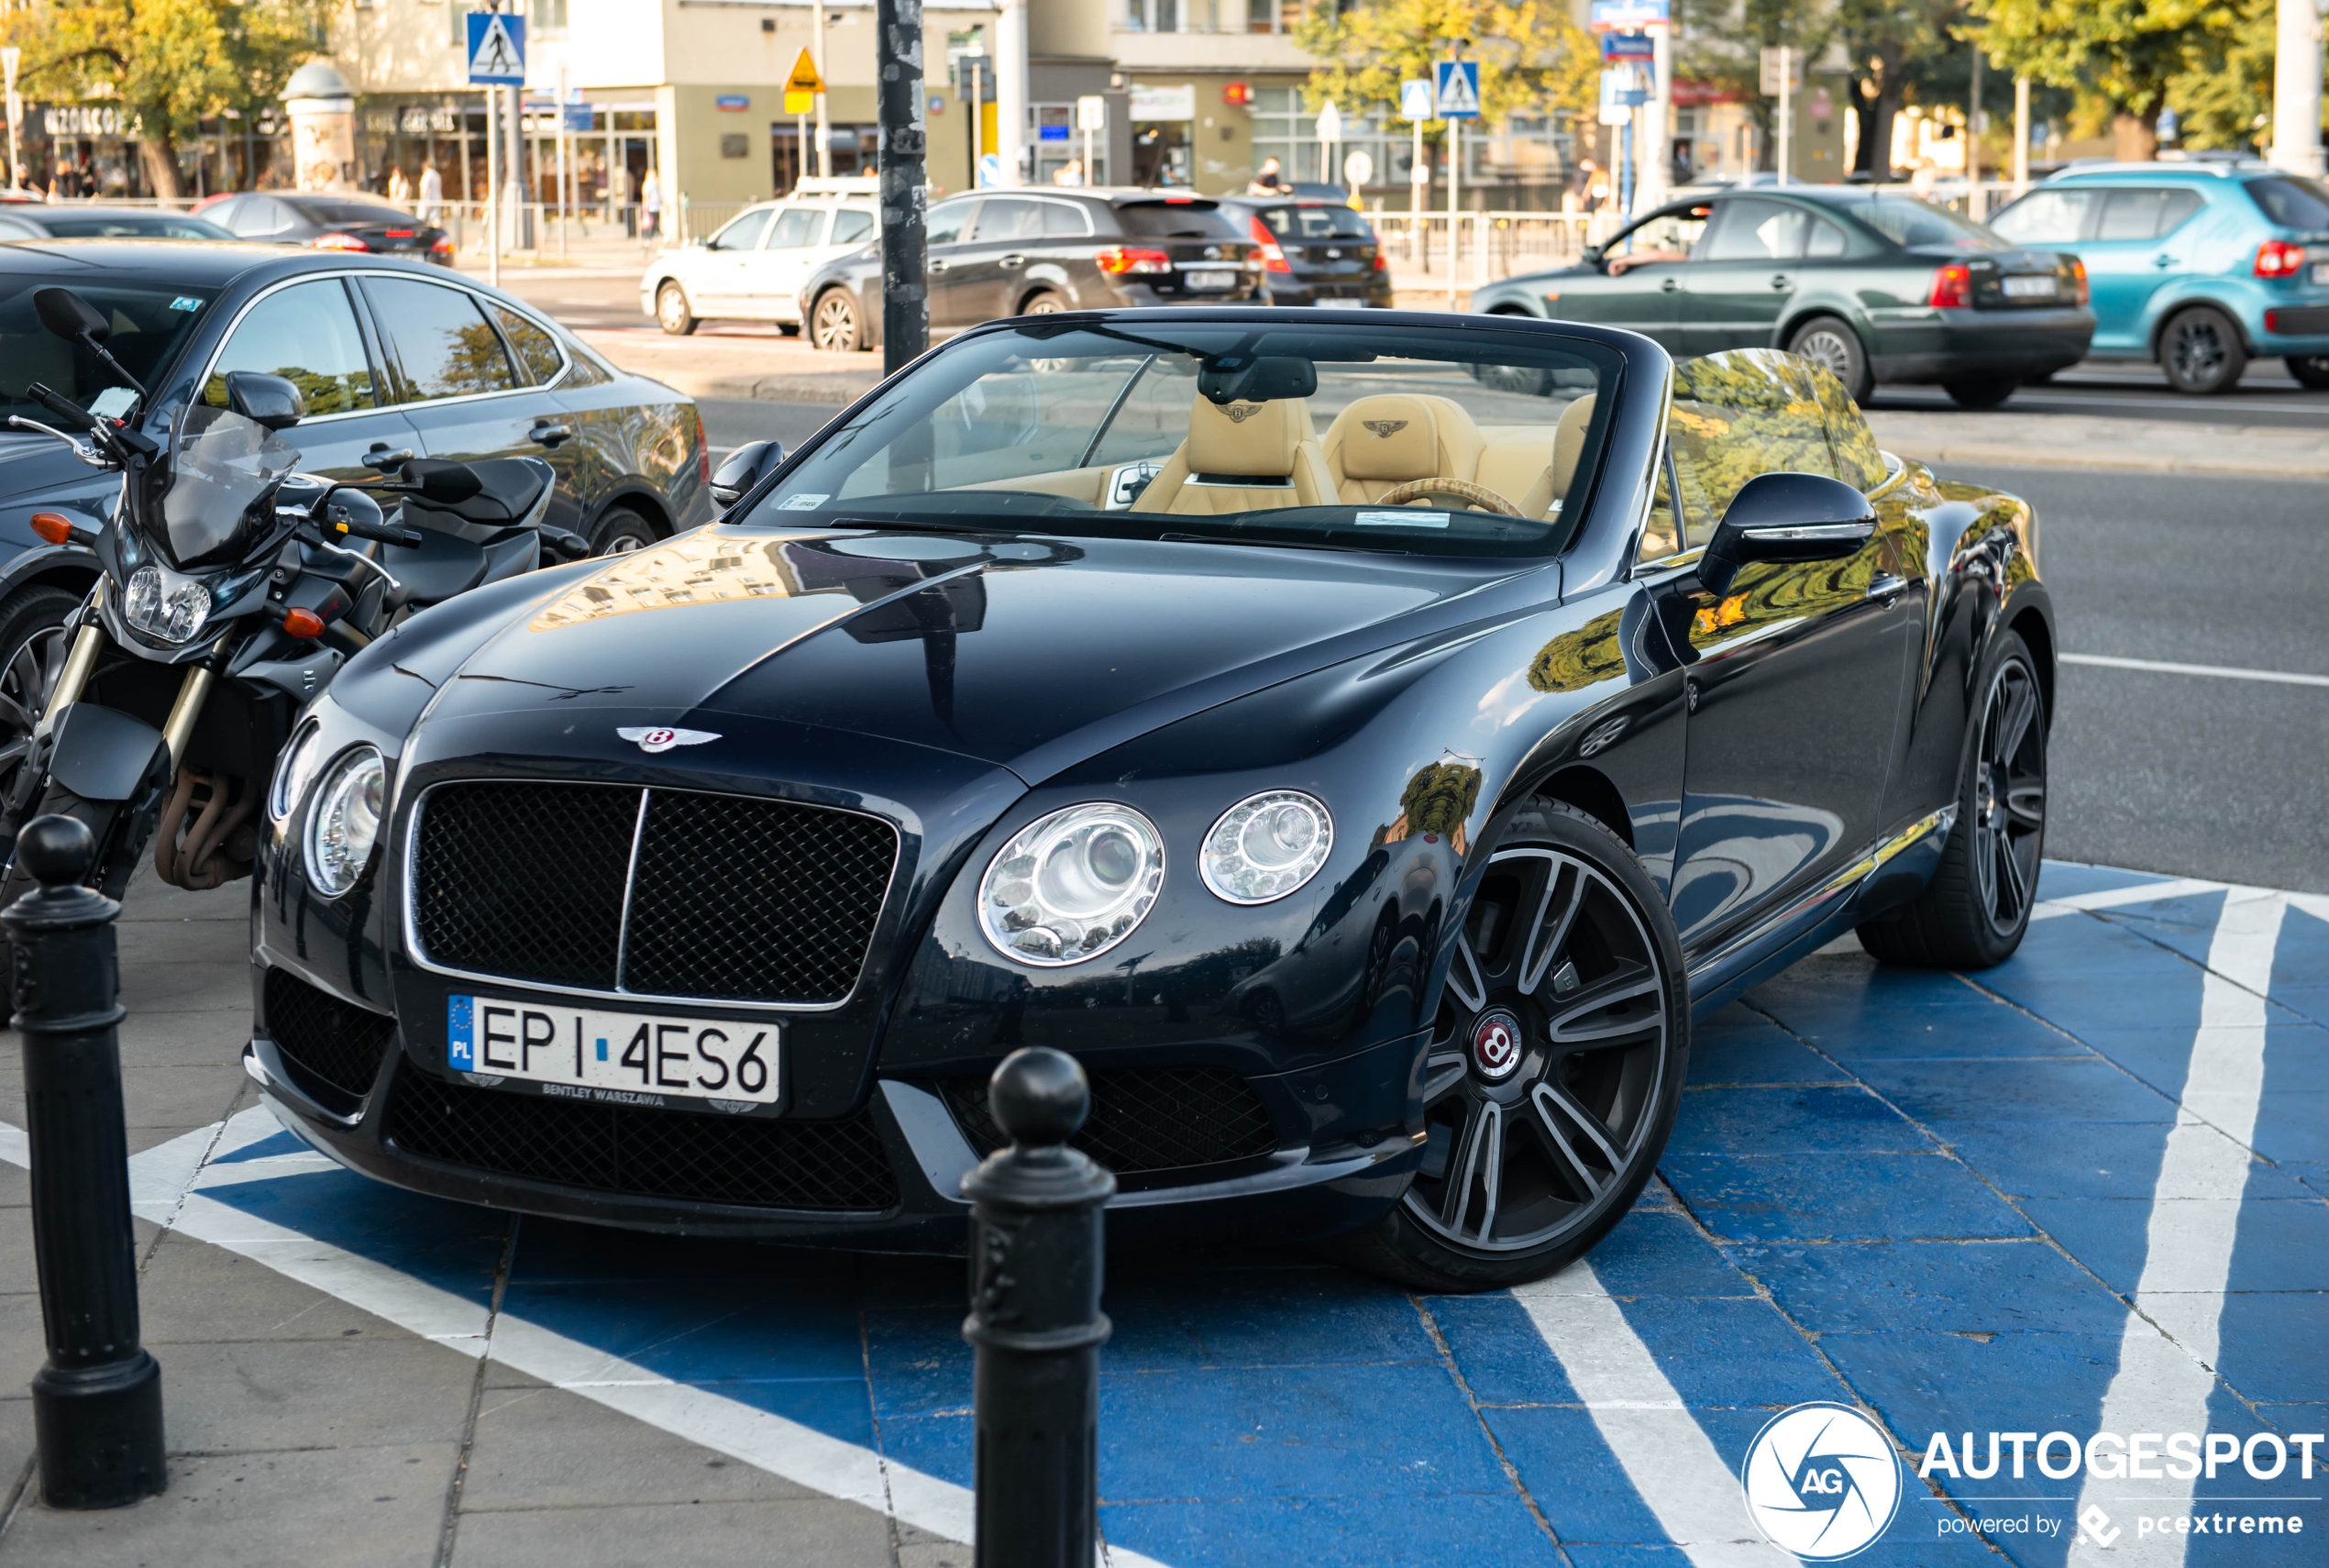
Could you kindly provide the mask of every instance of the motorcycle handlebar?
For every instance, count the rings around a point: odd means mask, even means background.
[[[50,412],[83,431],[94,431],[98,428],[98,421],[89,411],[37,381],[27,385],[26,395]]]
[[[353,536],[411,547],[419,547],[425,541],[425,536],[418,527],[385,523],[376,526],[365,522],[347,520],[335,525]]]

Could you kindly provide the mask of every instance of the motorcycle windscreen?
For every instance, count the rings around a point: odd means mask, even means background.
[[[186,568],[223,561],[268,521],[261,503],[277,481],[298,463],[298,451],[276,433],[228,409],[194,403],[184,411],[173,438],[171,486],[160,505],[164,536],[160,542],[176,566]]]

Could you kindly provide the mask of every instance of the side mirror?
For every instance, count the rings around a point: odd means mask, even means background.
[[[413,493],[425,502],[446,506],[455,505],[481,492],[482,483],[476,472],[466,464],[449,460],[417,458],[403,462],[399,474],[400,482],[414,487]]]
[[[1751,478],[1734,496],[1703,557],[1698,575],[1702,587],[1717,595],[1726,592],[1740,569],[1753,561],[1797,562],[1839,558],[1855,554],[1874,534],[1875,510],[1865,495],[1849,485],[1828,477],[1799,472],[1771,472]]]
[[[711,481],[711,495],[716,512],[723,513],[783,463],[786,456],[781,443],[771,439],[747,443],[730,454],[717,468]]]
[[[229,408],[234,412],[270,430],[280,430],[297,425],[304,417],[304,400],[296,385],[284,377],[251,371],[228,371],[225,376]]]
[[[76,293],[63,287],[50,286],[34,292],[35,313],[46,331],[61,338],[103,343],[110,335],[110,319]]]
[[[1606,253],[1605,248],[1602,245],[1588,245],[1583,248],[1580,254],[1581,264],[1597,267],[1604,261]]]

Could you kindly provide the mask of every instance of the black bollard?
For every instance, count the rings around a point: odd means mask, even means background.
[[[166,1482],[160,1368],[141,1346],[119,1056],[116,902],[83,886],[96,849],[89,827],[72,818],[51,814],[28,823],[17,837],[16,858],[40,885],[0,914],[13,948],[15,1025],[22,1038],[34,1242],[49,1358],[31,1384],[42,1497],[53,1508],[120,1507],[162,1491]]]
[[[1084,1154],[1064,1146],[1089,1114],[1089,1088],[1075,1058],[1046,1046],[1017,1050],[999,1066],[990,1082],[990,1109],[1012,1143],[988,1157],[962,1184],[973,1202],[969,1314],[963,1331],[975,1348],[976,1568],[1093,1568],[1096,1551],[1098,1352],[1112,1329],[1099,1307],[1102,1280],[1102,1207],[1116,1188],[1115,1176]]]

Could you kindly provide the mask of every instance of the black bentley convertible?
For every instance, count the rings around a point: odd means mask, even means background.
[[[935,1250],[962,1245],[961,1176],[999,1141],[983,1088],[1008,1051],[1048,1043],[1082,1059],[1096,1101],[1079,1143],[1119,1173],[1115,1234],[1330,1236],[1356,1262],[1436,1289],[1538,1276],[1593,1245],[1641,1188],[1668,1134],[1685,1075],[1691,1019],[1846,931],[1892,962],[1978,967],[2012,953],[2029,918],[2043,829],[2054,635],[2027,504],[1881,453],[1839,382],[1807,361],[1757,348],[1684,361],[1628,332],[1524,320],[1244,309],[1050,315],[977,328],[889,381],[744,490],[721,523],[613,561],[587,561],[476,591],[414,619],[354,659],[306,717],[271,790],[257,889],[253,1077],[304,1136],[359,1172],[454,1198],[655,1230]]]

